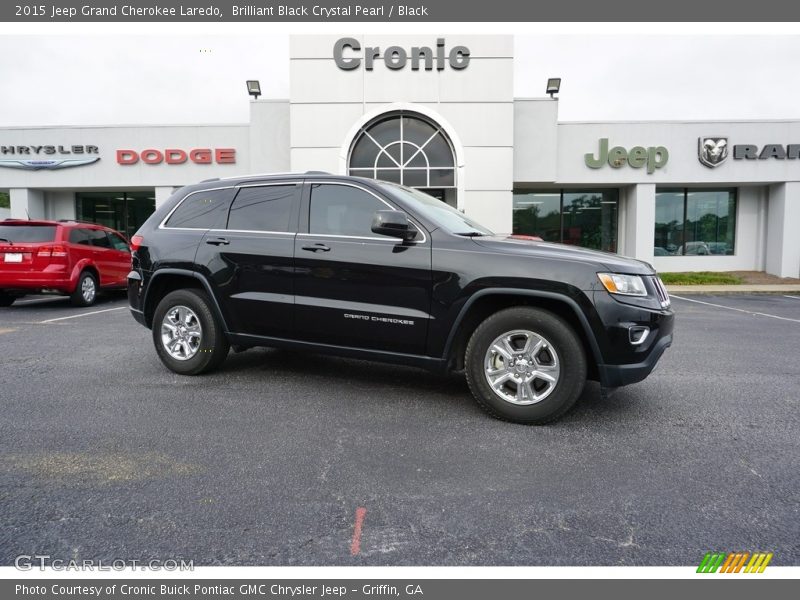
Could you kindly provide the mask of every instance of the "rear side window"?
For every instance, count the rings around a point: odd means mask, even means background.
[[[56,229],[56,225],[6,225],[0,224],[0,238],[7,240],[12,243],[26,243],[51,242],[55,240]]]
[[[293,184],[241,188],[231,206],[228,222],[228,229],[235,230],[248,230],[278,232],[288,232],[293,230],[292,221],[294,214],[296,195],[300,186]]]
[[[80,228],[70,230],[69,236],[69,242],[73,244],[90,245],[90,239],[89,230]]]
[[[95,247],[107,248],[111,247],[110,243],[105,231],[101,230],[89,230],[91,245]]]
[[[223,212],[227,206],[227,201],[230,197],[231,189],[217,190],[199,191],[191,194],[183,200],[165,223],[165,227],[201,229],[208,230],[218,225]]]

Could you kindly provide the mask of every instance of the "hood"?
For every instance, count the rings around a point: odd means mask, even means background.
[[[655,274],[655,269],[646,262],[612,253],[588,249],[564,244],[541,241],[537,241],[523,236],[499,235],[472,237],[475,244],[503,253],[581,262],[595,264],[599,270],[605,270],[611,272],[645,275]]]

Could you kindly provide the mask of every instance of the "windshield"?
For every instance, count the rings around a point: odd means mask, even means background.
[[[437,199],[418,190],[386,182],[377,182],[382,188],[391,195],[398,196],[413,203],[415,208],[419,213],[446,231],[457,235],[474,236],[493,235],[493,232],[442,201]]]
[[[47,242],[52,242],[55,238],[56,227],[52,225],[6,225],[0,224],[0,240],[7,240],[14,243]]]

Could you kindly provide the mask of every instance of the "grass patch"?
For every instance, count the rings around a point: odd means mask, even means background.
[[[742,278],[729,273],[719,272],[681,272],[677,273],[658,273],[665,285],[723,285],[740,284],[743,282]]]

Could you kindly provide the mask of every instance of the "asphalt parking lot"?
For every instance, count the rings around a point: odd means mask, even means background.
[[[697,565],[706,551],[772,551],[775,565],[800,565],[800,297],[768,296],[686,296],[673,300],[678,316],[675,342],[650,378],[602,400],[597,385],[589,384],[576,408],[561,421],[543,428],[495,422],[476,407],[461,376],[443,377],[414,369],[265,349],[230,356],[220,372],[197,378],[178,377],[160,366],[148,332],[132,320],[120,295],[87,309],[72,309],[67,299],[31,298],[0,312],[0,564],[12,564],[18,554],[45,554],[64,559],[193,559],[196,565],[220,564],[639,565]],[[360,514],[360,537],[354,546],[354,523]]]

